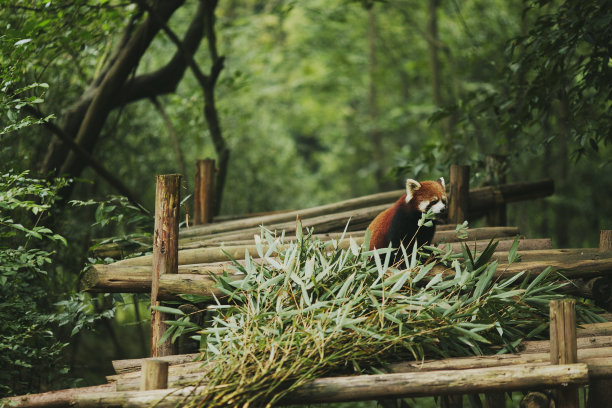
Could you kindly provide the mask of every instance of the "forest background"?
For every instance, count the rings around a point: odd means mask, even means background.
[[[612,136],[612,5],[608,1],[429,0],[352,1],[348,0],[254,1],[169,0],[156,2],[117,0],[0,0],[1,49],[0,150],[0,361],[0,395],[41,391],[56,387],[99,383],[111,371],[110,360],[146,355],[147,298],[138,296],[101,295],[92,297],[78,293],[78,276],[90,259],[89,247],[96,238],[152,231],[152,218],[138,207],[152,211],[156,174],[183,173],[185,197],[194,187],[195,160],[210,157],[218,161],[219,214],[235,214],[302,208],[400,187],[404,178],[426,179],[447,176],[450,163],[470,165],[472,186],[553,177],[556,194],[544,200],[509,206],[508,221],[530,237],[552,237],[555,247],[597,246],[599,230],[612,228],[612,185],[610,143]],[[109,196],[117,194],[129,196],[132,203]]]

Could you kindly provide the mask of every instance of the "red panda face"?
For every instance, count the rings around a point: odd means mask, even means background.
[[[442,178],[436,181],[424,181],[420,183],[410,179],[406,183],[407,194],[406,195],[406,203],[411,207],[419,210],[419,211],[424,213],[430,210],[435,214],[440,214],[446,212],[447,206],[447,196],[446,196],[444,179]]]

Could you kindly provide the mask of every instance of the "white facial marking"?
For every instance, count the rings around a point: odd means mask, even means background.
[[[431,209],[434,214],[438,214],[444,211],[446,206],[441,200],[439,201],[431,207]]]
[[[419,205],[419,210],[422,212],[426,212],[429,205],[430,201],[422,201]]]

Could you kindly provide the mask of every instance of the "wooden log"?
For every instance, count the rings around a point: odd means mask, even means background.
[[[472,253],[476,252],[480,253],[484,250],[490,241],[490,239],[484,239],[486,240],[469,241],[446,243],[440,243],[436,245],[442,249],[446,249],[448,245],[453,252],[460,253],[463,245],[467,245]],[[552,241],[548,237],[543,239],[520,239],[518,249],[520,251],[545,250],[552,249]],[[496,252],[505,251],[509,251],[514,243],[514,239],[500,239],[496,248]]]
[[[215,247],[196,248],[183,250],[179,251],[179,265],[219,262],[228,260],[228,255],[235,259],[244,259],[246,250],[252,255],[257,254],[257,246],[253,244],[236,246],[228,245],[222,245]],[[437,231],[434,237],[434,242],[464,242],[496,238],[504,238],[516,236],[519,232],[518,228],[514,227],[486,227],[480,228],[469,229],[467,238],[461,239],[457,238],[455,231]],[[152,259],[152,255],[144,255],[144,256],[122,260],[115,263],[112,265],[149,265]],[[347,249],[350,242],[349,238],[338,242],[339,247]],[[363,241],[363,234],[353,239],[359,246]],[[279,250],[285,247],[279,246]]]
[[[563,300],[552,300],[549,302],[550,310],[550,362],[554,365],[563,365],[576,363],[578,359],[577,349],[576,330],[575,299],[565,299]],[[554,390],[556,405],[560,408],[579,408],[579,391],[578,387],[574,385]]]
[[[551,256],[555,256],[556,260],[534,260],[526,262],[517,262],[510,265],[504,264],[499,265],[495,275],[499,277],[508,277],[517,273],[526,272],[525,276],[534,276],[545,270],[548,266],[552,266],[553,270],[562,272],[564,276],[571,278],[591,277],[612,272],[612,253],[606,253],[605,259],[602,254],[596,255],[598,259],[591,259],[593,252],[582,250],[577,251],[563,250],[549,250]],[[97,292],[138,293],[146,292],[150,281],[150,274],[145,273],[143,267],[137,265],[133,273],[129,272],[133,266],[118,263],[104,266],[94,265],[84,275],[81,282],[81,288],[86,291]],[[207,274],[217,274],[225,271],[229,273],[232,279],[241,279],[242,275],[236,272],[231,262],[223,263],[182,265],[178,267],[179,274],[174,276],[164,276],[160,278],[160,292],[164,299],[173,298],[172,293],[213,294],[224,297],[214,289],[213,280]],[[431,272],[431,277],[438,273],[447,274],[454,274],[455,270],[441,266],[435,266]],[[548,259],[547,251],[526,251],[529,253],[534,252],[536,256]],[[494,255],[502,260],[508,256],[503,254]]]
[[[594,336],[578,337],[576,341],[578,349],[595,348],[608,347],[612,347],[612,336]],[[550,341],[546,340],[542,340],[540,341],[531,341],[525,342],[520,345],[520,349],[522,353],[533,353],[550,352]]]
[[[551,178],[532,182],[522,182],[506,184],[493,187],[491,186],[477,188],[470,190],[470,202],[469,219],[477,218],[489,209],[500,204],[500,201],[506,204],[508,203],[528,200],[550,196],[554,193],[554,182]]]
[[[317,379],[297,389],[284,399],[281,403],[298,404],[369,400],[380,398],[396,398],[473,393],[492,391],[503,391],[527,389],[535,389],[566,384],[582,384],[588,381],[588,369],[585,363],[561,366],[519,366],[456,371],[439,371],[427,373],[405,373]]]
[[[299,216],[303,220],[324,215],[354,211],[368,207],[374,207],[385,208],[397,200],[405,191],[403,190],[396,190],[388,192],[375,194],[310,208],[263,216],[211,224],[203,226],[198,226],[181,230],[181,237],[183,238],[216,234],[247,229],[264,225],[273,225],[281,223],[292,222]]]
[[[181,238],[185,238],[197,236],[203,236],[247,229],[263,225],[267,226],[294,221],[298,216],[303,220],[324,215],[327,216],[339,213],[376,208],[384,209],[393,204],[405,191],[400,189],[388,192],[382,193],[346,200],[340,202],[304,209],[259,217],[210,224],[203,226],[197,226],[181,230]],[[500,195],[505,203],[520,201],[530,199],[546,197],[554,192],[554,183],[550,178],[533,182],[524,182],[507,184],[494,187],[488,186],[469,190],[469,213],[474,217],[484,215],[486,211],[499,203]],[[377,210],[376,214],[383,210]]]
[[[137,371],[141,369],[143,362],[149,359],[153,359],[161,361],[166,361],[170,365],[175,365],[194,362],[193,361],[201,355],[198,353],[193,353],[191,354],[186,354],[165,356],[153,358],[128,359],[118,360],[113,360],[112,363],[115,373],[119,374]]]
[[[449,209],[448,218],[450,223],[455,224],[460,224],[466,220],[470,205],[469,176],[469,166],[460,166],[454,164],[450,166],[449,195]]]
[[[161,304],[158,299],[159,287],[159,280],[166,275],[176,275],[178,271],[178,232],[180,197],[180,175],[158,175],[157,179],[155,207],[155,219],[153,249],[152,261],[153,269],[151,284],[151,352],[153,357],[175,354],[177,347],[169,339],[161,343],[164,332],[170,327],[164,322],[171,317],[152,308]]]
[[[194,225],[201,225],[212,223],[215,207],[214,187],[215,173],[215,159],[205,159],[203,160],[197,160],[196,165],[194,200]]]
[[[389,366],[393,373],[455,370],[464,370],[497,367],[506,367],[524,365],[549,365],[550,357],[549,353],[521,353],[519,354],[511,354],[453,358],[441,360],[433,360],[412,362],[394,363]],[[590,379],[597,379],[609,377],[612,373],[612,347],[578,350],[578,362],[588,365]],[[174,387],[196,382],[202,379],[209,367],[199,362],[178,364],[169,367],[169,386]],[[139,377],[140,373],[136,371],[117,375],[107,376],[107,381],[116,382],[117,391],[137,390],[139,386]]]
[[[520,365],[531,364],[550,364],[550,355],[547,351],[540,353],[520,353],[493,355],[465,357],[460,357],[437,360],[414,361],[389,364],[389,370],[395,373],[425,371],[452,370],[462,370],[495,367]],[[607,371],[612,361],[612,347],[579,349],[577,354],[578,358],[578,362],[588,364],[590,369],[594,368],[598,376],[603,375],[611,375],[612,371]]]
[[[26,395],[7,398],[9,405],[22,408],[61,408],[73,406],[77,395],[92,393],[112,393],[116,391],[116,383],[95,386],[74,388],[52,391],[43,393]],[[0,401],[0,405],[5,401]]]
[[[166,361],[149,359],[142,362],[142,366],[140,386],[140,390],[143,391],[158,389],[164,389],[168,388],[168,362]]]

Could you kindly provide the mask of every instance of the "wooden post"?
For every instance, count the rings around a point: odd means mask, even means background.
[[[162,274],[178,274],[178,231],[180,196],[179,197],[181,175],[158,175],[157,179],[155,209],[155,220],[152,265],[153,264],[151,291],[151,306],[157,306],[161,304],[158,300],[159,279]],[[169,319],[167,314],[151,309],[151,355],[155,357],[176,354],[176,348],[169,339],[160,345],[159,341],[169,326],[163,322]]]
[[[196,167],[194,202],[194,225],[208,224],[212,222],[215,209],[214,181],[215,179],[215,159],[205,159],[203,160],[197,160]]]
[[[467,217],[469,206],[469,166],[451,165],[450,169],[449,192],[450,197],[449,210],[449,223],[454,224],[460,224],[467,219]]]
[[[169,365],[167,361],[153,360],[144,360],[142,364],[141,373],[141,379],[140,390],[143,391],[158,389],[164,389],[168,388],[168,367]]]
[[[588,395],[587,408],[612,408],[612,380],[591,380],[589,383],[589,391]],[[612,230],[601,230],[600,234],[599,251],[603,252],[606,251],[612,251]]]
[[[550,307],[550,361],[553,365],[577,363],[576,317],[575,310],[575,299],[565,299],[563,300],[551,300],[549,305]],[[579,408],[579,395],[577,386],[571,385],[555,391],[557,408]]]

